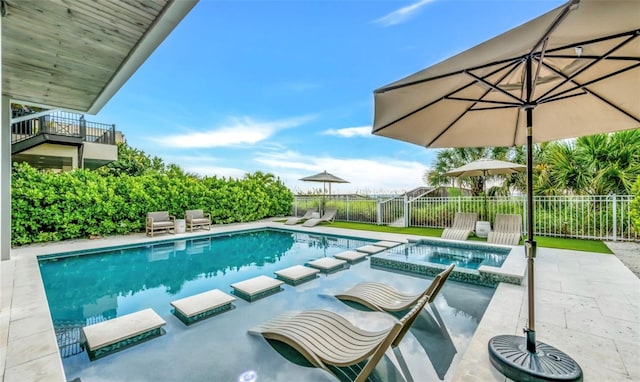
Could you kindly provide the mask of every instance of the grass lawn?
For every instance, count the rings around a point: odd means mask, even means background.
[[[574,239],[536,236],[535,239],[539,247],[542,247],[601,253],[608,254],[613,254],[610,250],[602,241],[592,240]],[[416,235],[440,237],[443,229],[437,228],[407,227],[408,228],[398,227],[391,227],[387,226],[363,223],[343,222],[337,221],[331,224],[332,227],[350,229],[384,232]],[[477,241],[486,242],[486,239],[470,236],[469,241]]]

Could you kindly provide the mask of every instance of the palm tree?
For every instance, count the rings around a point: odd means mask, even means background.
[[[438,152],[436,160],[432,170],[425,172],[423,179],[427,183],[433,186],[451,185],[452,178],[444,175],[446,172],[478,159],[487,158],[501,160],[506,160],[511,149],[503,147],[488,147],[486,148],[454,148],[444,149]],[[468,177],[464,178],[460,178],[461,187],[469,188],[475,196],[481,195],[484,189],[485,177]]]

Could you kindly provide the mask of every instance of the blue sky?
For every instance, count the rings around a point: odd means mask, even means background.
[[[93,120],[116,124],[116,128],[124,133],[130,145],[200,175],[241,177],[247,172],[261,171],[273,173],[296,193],[318,188],[319,184],[300,182],[299,178],[325,170],[352,182],[333,186],[333,193],[359,192],[364,193],[401,192],[423,185],[423,173],[433,164],[437,151],[370,134],[373,117],[373,90],[436,63],[523,23],[564,3],[552,0],[528,1],[511,0],[491,1],[381,1],[350,0],[342,1],[223,1],[201,0],[196,6],[132,77]]]

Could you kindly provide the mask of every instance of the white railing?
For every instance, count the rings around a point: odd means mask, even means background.
[[[526,201],[524,196],[502,197],[487,197],[485,214],[485,199],[481,197],[419,197],[411,199],[404,195],[384,196],[331,195],[333,196],[299,196],[295,198],[292,214],[300,217],[307,209],[321,206],[338,209],[336,220],[351,222],[362,222],[383,225],[444,228],[452,225],[456,212],[477,212],[480,220],[493,221],[496,214],[518,214],[523,216],[523,229],[526,233]],[[534,234],[544,236],[606,240],[614,240],[635,241],[640,240],[640,233],[631,225],[630,206],[633,196],[627,195],[610,195],[606,196],[534,196]]]

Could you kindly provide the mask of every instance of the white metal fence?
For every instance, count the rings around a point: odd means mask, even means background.
[[[309,208],[317,208],[321,206],[338,209],[336,220],[408,227],[427,227],[442,228],[451,226],[456,212],[477,212],[480,220],[493,222],[495,214],[518,214],[523,216],[523,228],[526,233],[526,200],[524,196],[504,197],[487,197],[485,214],[485,199],[481,197],[419,197],[412,199],[404,195],[376,196],[333,195],[331,196],[296,196],[292,213],[299,217]],[[630,203],[634,196],[609,195],[605,196],[534,196],[534,234],[544,236],[606,240],[636,241],[640,239],[640,235],[631,224],[630,213]]]

